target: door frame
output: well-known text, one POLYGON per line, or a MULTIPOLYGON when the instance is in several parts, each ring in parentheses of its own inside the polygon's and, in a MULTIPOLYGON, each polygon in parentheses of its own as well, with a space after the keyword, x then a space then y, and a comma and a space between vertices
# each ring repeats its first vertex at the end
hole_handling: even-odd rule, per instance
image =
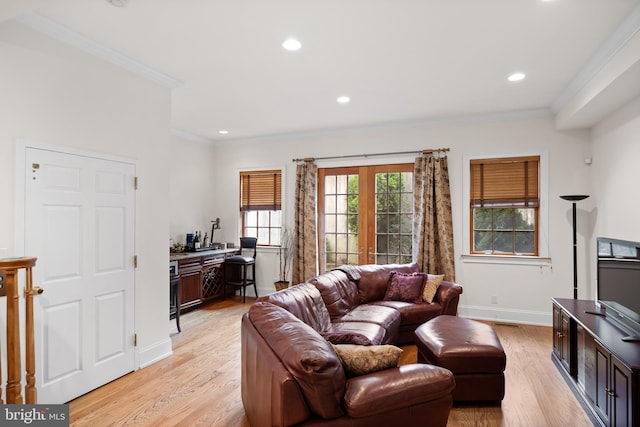
MULTIPOLYGON (((134 159, 63 146, 47 144, 28 139, 18 138, 15 144, 15 179, 14 198, 15 202, 14 221, 14 253, 26 256, 25 251, 25 204, 26 182, 28 171, 25 164, 26 158, 26 152, 28 148, 51 151, 59 153, 93 158, 108 161, 112 161, 131 164, 138 170, 138 162, 134 159)), ((134 279, 133 288, 134 302, 133 306, 134 312, 134 334, 139 321, 138 303, 139 299, 137 283, 137 269, 134 269, 134 279)), ((137 247, 139 228, 137 211, 139 211, 138 197, 135 197, 134 206, 134 253, 137 253, 137 247)), ((141 365, 140 350, 139 346, 134 346, 134 370, 138 370, 141 365)), ((24 334, 21 334, 21 342, 24 342, 24 334)), ((22 295, 22 289, 19 289, 19 294, 22 295)), ((21 305, 21 312, 25 311, 21 305)), ((22 279, 19 283, 24 283, 22 279)))

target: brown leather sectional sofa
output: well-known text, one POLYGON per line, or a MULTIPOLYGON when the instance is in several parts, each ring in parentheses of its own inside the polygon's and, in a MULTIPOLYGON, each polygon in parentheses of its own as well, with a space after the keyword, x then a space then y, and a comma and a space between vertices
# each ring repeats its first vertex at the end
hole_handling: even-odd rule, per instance
POLYGON ((398 265, 369 265, 344 268, 319 275, 302 284, 260 298, 242 318, 241 334, 242 380, 242 399, 251 427, 304 425, 309 426, 360 426, 397 425, 446 426, 455 382, 449 370, 428 364, 412 364, 348 378, 331 343, 382 344, 412 342, 415 327, 440 314, 455 314, 462 289, 458 284, 442 281, 432 304, 383 300, 391 271, 410 273, 417 272, 417 264, 398 265))

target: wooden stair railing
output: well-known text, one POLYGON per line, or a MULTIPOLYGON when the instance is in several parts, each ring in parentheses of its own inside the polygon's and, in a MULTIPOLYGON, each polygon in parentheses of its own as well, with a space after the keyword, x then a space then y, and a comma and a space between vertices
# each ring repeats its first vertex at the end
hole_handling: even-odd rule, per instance
MULTIPOLYGON (((20 327, 18 282, 17 278, 19 270, 24 269, 26 281, 24 290, 25 300, 25 355, 26 373, 25 392, 27 405, 37 403, 35 383, 35 358, 34 335, 33 306, 33 296, 44 292, 41 288, 32 286, 32 268, 38 259, 34 257, 25 257, 23 258, 10 258, 0 259, 0 296, 6 295, 6 337, 7 349, 6 355, 7 365, 6 404, 23 404, 21 368, 20 327)), ((0 390, 0 404, 4 404, 0 390)), ((3 375, 0 371, 0 383, 3 375)))

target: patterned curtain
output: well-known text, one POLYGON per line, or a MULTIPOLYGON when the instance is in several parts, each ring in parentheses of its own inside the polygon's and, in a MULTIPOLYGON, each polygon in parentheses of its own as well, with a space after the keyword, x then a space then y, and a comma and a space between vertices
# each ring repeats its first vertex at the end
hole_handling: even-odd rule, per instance
POLYGON ((447 158, 445 154, 435 153, 426 153, 415 160, 414 175, 414 187, 413 258, 418 264, 421 271, 436 274, 444 274, 446 280, 455 282, 455 267, 453 235, 451 201, 447 158))
POLYGON ((301 283, 316 275, 318 270, 317 265, 317 239, 316 216, 317 170, 317 165, 312 161, 306 161, 297 165, 296 174, 295 217, 295 224, 294 235, 296 251, 295 250, 292 268, 292 285, 301 283))

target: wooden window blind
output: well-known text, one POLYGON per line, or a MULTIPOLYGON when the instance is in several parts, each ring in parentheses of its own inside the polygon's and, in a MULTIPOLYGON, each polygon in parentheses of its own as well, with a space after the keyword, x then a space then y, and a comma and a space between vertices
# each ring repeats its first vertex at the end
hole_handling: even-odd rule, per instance
POLYGON ((257 210, 281 210, 281 170, 267 170, 264 171, 240 172, 240 211, 257 210))
POLYGON ((472 208, 483 207, 539 207, 539 155, 529 157, 501 158, 470 160, 471 187, 470 202, 472 208))

